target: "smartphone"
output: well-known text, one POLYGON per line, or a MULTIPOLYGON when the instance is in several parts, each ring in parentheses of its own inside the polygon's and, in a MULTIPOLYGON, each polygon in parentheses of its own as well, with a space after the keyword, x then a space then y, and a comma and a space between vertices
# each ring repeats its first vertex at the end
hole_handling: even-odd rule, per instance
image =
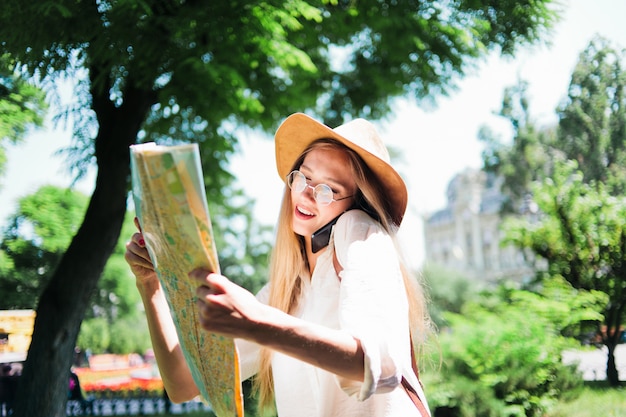
POLYGON ((342 215, 339 215, 324 226, 312 234, 311 238, 312 248, 312 252, 315 253, 327 246, 329 243, 332 228, 338 219, 342 215))

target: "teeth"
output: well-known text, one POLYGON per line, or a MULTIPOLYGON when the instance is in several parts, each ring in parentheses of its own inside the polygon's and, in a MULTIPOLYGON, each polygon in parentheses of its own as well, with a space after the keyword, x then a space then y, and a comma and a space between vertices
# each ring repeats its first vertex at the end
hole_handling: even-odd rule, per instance
POLYGON ((297 209, 299 212, 305 215, 309 216, 313 216, 313 213, 301 208, 301 207, 298 206, 297 209))

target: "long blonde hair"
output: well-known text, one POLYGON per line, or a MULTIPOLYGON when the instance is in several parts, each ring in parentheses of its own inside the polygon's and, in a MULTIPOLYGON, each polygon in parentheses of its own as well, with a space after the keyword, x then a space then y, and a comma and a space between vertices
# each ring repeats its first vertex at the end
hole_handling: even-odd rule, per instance
MULTIPOLYGON (((347 153, 350 166, 359 192, 355 200, 355 207, 363 210, 380 223, 393 239, 396 246, 409 302, 410 328, 415 352, 419 353, 420 347, 430 329, 430 323, 423 290, 421 285, 410 272, 401 256, 396 236, 397 226, 392 221, 390 201, 386 197, 384 184, 375 176, 361 158, 348 147, 332 139, 320 139, 311 143, 294 163, 291 169, 298 169, 302 164, 306 155, 314 149, 341 150, 347 153)), ((292 231, 291 190, 286 186, 284 192, 276 232, 276 243, 272 252, 270 263, 270 286, 269 305, 287 313, 292 313, 297 306, 301 292, 302 280, 311 279, 305 251, 303 238, 292 231)), ((260 368, 255 378, 255 388, 258 394, 259 405, 261 409, 271 409, 273 404, 274 390, 271 366, 272 351, 264 347, 261 352, 260 368)))

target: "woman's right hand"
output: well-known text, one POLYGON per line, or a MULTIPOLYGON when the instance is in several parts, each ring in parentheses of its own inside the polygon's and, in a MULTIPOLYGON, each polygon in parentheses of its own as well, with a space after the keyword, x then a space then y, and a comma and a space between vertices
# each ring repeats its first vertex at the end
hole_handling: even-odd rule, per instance
POLYGON ((125 260, 129 265, 138 282, 147 282, 156 279, 156 273, 148 252, 143 235, 140 229, 138 219, 135 217, 135 223, 140 232, 138 232, 133 234, 130 241, 126 245, 125 260))

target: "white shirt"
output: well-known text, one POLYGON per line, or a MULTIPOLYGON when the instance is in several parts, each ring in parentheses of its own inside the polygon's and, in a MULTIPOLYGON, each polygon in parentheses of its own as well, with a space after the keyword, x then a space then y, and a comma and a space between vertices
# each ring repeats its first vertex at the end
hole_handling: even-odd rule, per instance
MULTIPOLYGON (((342 215, 333 229, 330 246, 319 257, 310 281, 303 281, 302 295, 297 308, 293 315, 307 321, 347 332, 360 341, 365 354, 365 366, 364 383, 345 379, 309 364, 277 352, 272 353, 272 366, 278 417, 413 417, 421 416, 400 383, 403 375, 416 390, 426 405, 426 399, 411 366, 407 297, 393 241, 376 221, 360 210, 353 210, 342 215), (333 262, 333 248, 343 269, 338 278, 333 262)), ((252 376, 258 368, 258 345, 237 339, 243 379, 252 376)), ((257 296, 263 303, 267 301, 268 289, 266 285, 257 296)))

